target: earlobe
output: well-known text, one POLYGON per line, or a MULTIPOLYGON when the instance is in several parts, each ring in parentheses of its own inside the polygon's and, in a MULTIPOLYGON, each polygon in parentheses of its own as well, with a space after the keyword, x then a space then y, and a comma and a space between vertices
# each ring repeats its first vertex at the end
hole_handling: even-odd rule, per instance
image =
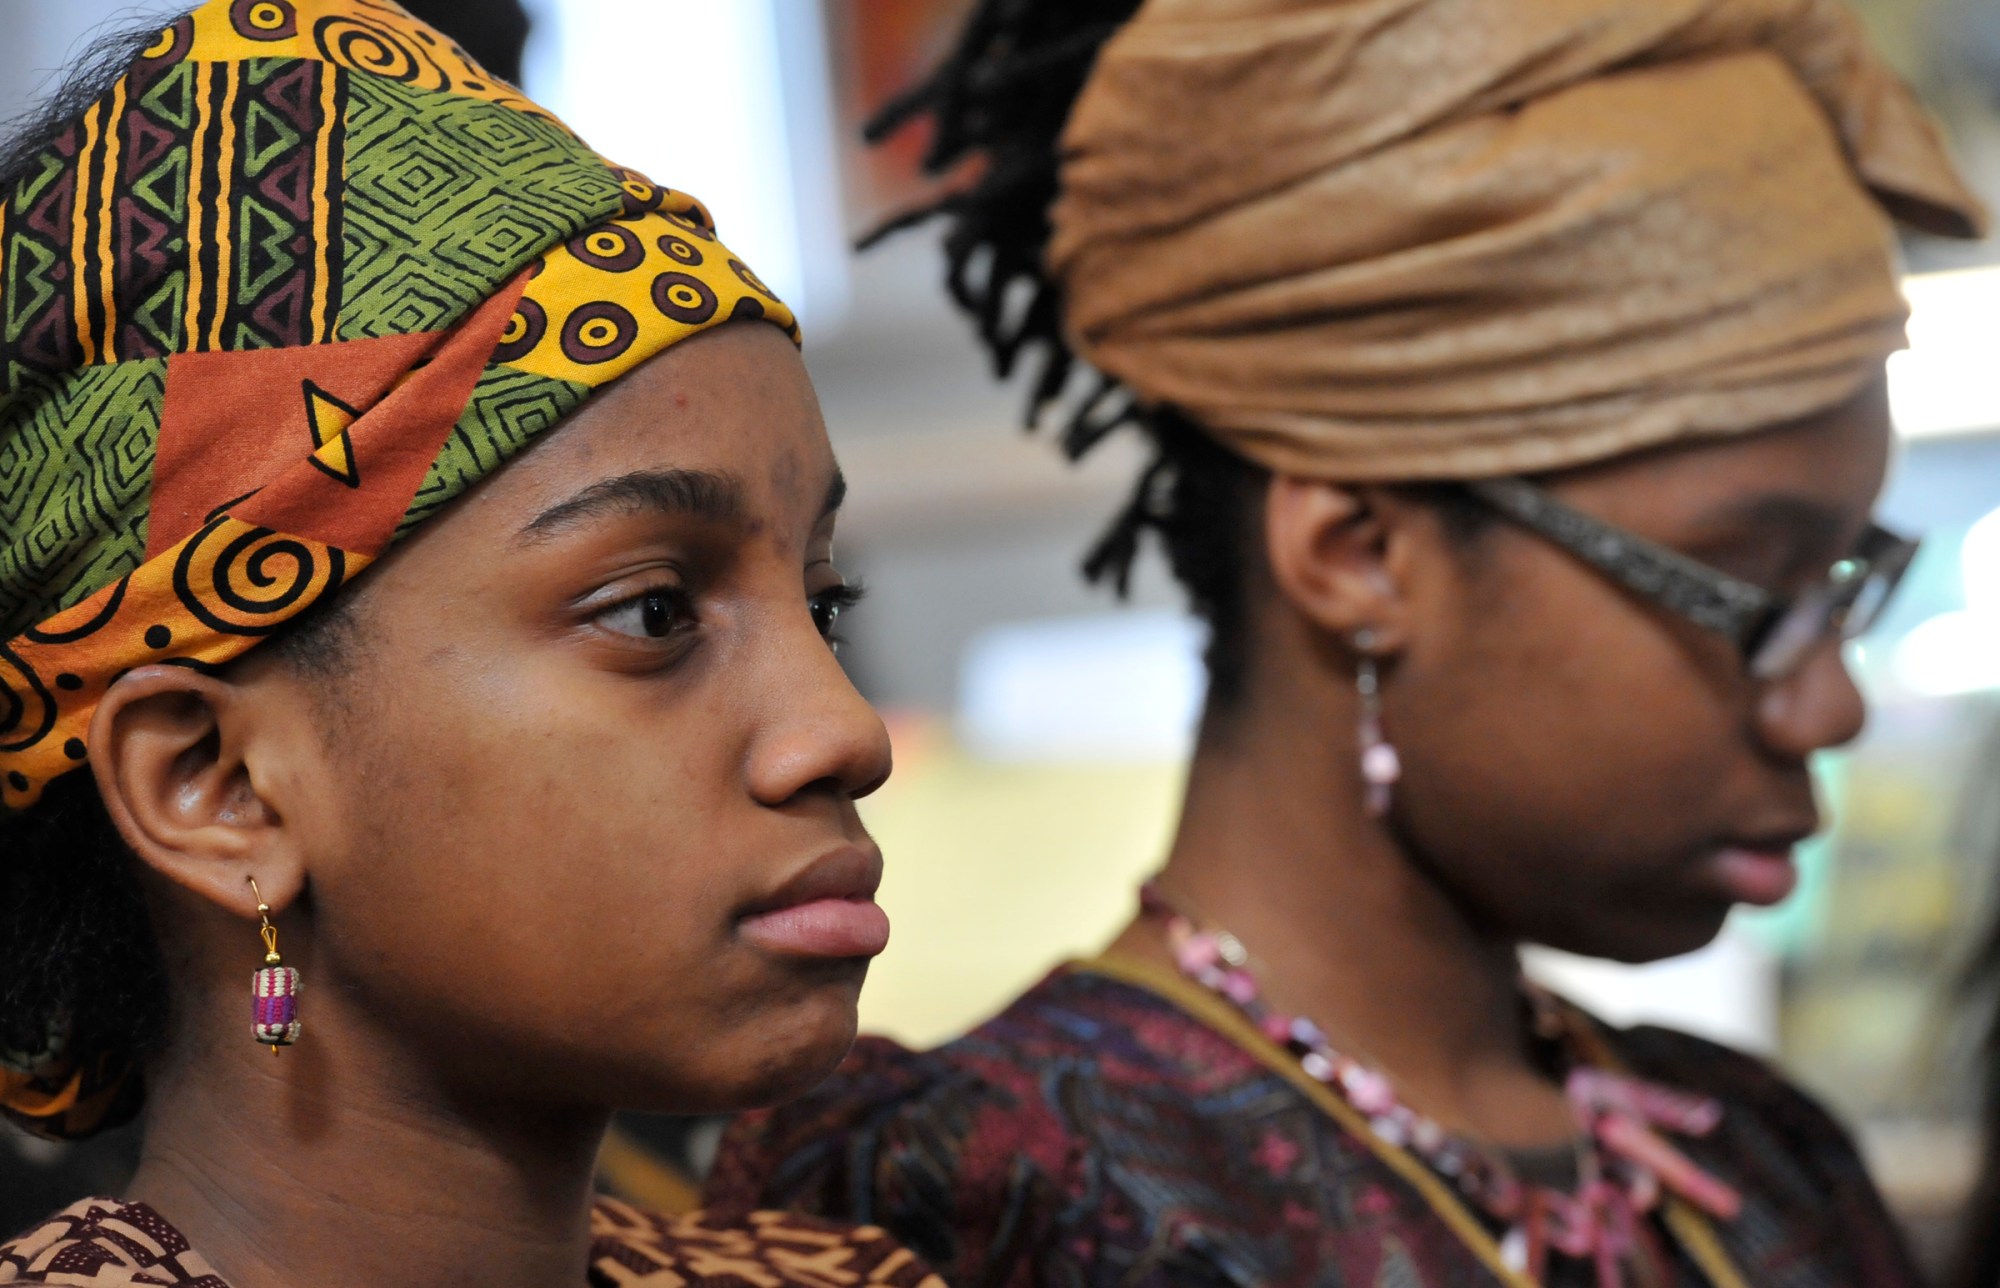
POLYGON ((1392 547, 1396 517, 1378 490, 1280 475, 1273 479, 1267 499, 1266 524, 1267 557, 1280 595, 1320 630, 1346 641, 1361 631, 1370 631, 1378 652, 1393 653, 1403 644, 1407 613, 1392 547))
POLYGON ((149 867, 176 884, 238 915, 253 915, 256 904, 248 881, 254 875, 274 909, 291 902, 303 885, 303 872, 276 808, 258 793, 233 705, 238 695, 227 681, 181 666, 140 667, 115 681, 99 704, 89 734, 91 765, 104 806, 128 847, 149 867))

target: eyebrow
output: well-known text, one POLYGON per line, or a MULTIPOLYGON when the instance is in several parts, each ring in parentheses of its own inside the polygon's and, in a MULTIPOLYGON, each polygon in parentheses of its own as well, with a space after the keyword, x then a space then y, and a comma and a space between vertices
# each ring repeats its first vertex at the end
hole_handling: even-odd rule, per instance
POLYGON ((600 518, 650 512, 664 515, 695 517, 719 523, 741 523, 746 512, 742 486, 729 475, 705 471, 676 469, 660 471, 639 471, 596 482, 572 497, 544 510, 522 528, 517 539, 530 543, 546 539, 579 525, 600 518))
POLYGON ((848 482, 836 464, 819 516, 823 519, 841 509, 848 495, 848 482))
POLYGON ((1784 493, 1766 493, 1735 500, 1715 508, 1706 516, 1709 523, 1718 526, 1739 526, 1803 533, 1809 540, 1830 542, 1840 536, 1847 526, 1846 517, 1836 508, 1823 503, 1784 493))

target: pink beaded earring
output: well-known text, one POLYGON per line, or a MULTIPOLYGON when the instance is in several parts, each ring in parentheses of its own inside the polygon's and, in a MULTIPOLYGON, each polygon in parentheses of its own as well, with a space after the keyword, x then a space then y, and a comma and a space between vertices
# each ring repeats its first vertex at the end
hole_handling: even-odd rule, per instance
POLYGON ((253 1029, 257 1042, 269 1046, 274 1056, 279 1055, 279 1047, 294 1044, 302 1031, 297 1006, 299 976, 296 969, 284 966, 277 947, 277 930, 269 919, 270 907, 263 901, 254 878, 250 878, 253 894, 258 900, 257 909, 261 923, 259 932, 265 948, 264 967, 255 972, 253 979, 253 1029))
POLYGON ((1363 629, 1354 635, 1353 646, 1357 654, 1356 680, 1361 706, 1357 732, 1361 775, 1364 784, 1366 808, 1370 817, 1381 818, 1389 811, 1394 785, 1400 780, 1402 769, 1398 751, 1386 738, 1383 728, 1380 678, 1378 664, 1374 655, 1377 639, 1373 630, 1363 629))

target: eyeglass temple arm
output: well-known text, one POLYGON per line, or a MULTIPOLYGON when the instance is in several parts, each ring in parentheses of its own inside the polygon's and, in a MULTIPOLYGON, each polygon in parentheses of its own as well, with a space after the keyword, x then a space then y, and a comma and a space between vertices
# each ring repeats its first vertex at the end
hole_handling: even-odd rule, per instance
POLYGON ((1462 486, 1494 509, 1558 545, 1626 587, 1679 613, 1700 625, 1729 635, 1747 648, 1768 626, 1777 601, 1764 589, 1729 576, 1671 550, 1621 530, 1567 506, 1531 483, 1515 478, 1468 480, 1462 486))

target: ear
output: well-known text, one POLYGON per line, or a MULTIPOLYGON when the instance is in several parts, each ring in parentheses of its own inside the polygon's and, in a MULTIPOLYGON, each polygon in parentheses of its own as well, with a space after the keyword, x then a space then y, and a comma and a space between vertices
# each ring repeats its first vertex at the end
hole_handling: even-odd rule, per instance
POLYGON ((1267 493, 1265 523, 1267 557, 1279 594, 1316 628, 1345 642, 1365 631, 1372 633, 1371 652, 1390 653, 1402 648, 1408 636, 1409 606, 1399 574, 1404 544, 1399 530, 1405 514, 1382 489, 1351 486, 1281 475, 1274 477, 1267 493))
POLYGON ((236 915, 253 917, 258 901, 249 884, 254 877, 265 903, 279 910, 296 898, 304 886, 304 866, 279 811, 259 793, 247 750, 243 696, 227 681, 185 666, 157 665, 135 669, 117 680, 100 701, 89 730, 90 762, 104 806, 128 846, 143 863, 175 884, 236 915))

